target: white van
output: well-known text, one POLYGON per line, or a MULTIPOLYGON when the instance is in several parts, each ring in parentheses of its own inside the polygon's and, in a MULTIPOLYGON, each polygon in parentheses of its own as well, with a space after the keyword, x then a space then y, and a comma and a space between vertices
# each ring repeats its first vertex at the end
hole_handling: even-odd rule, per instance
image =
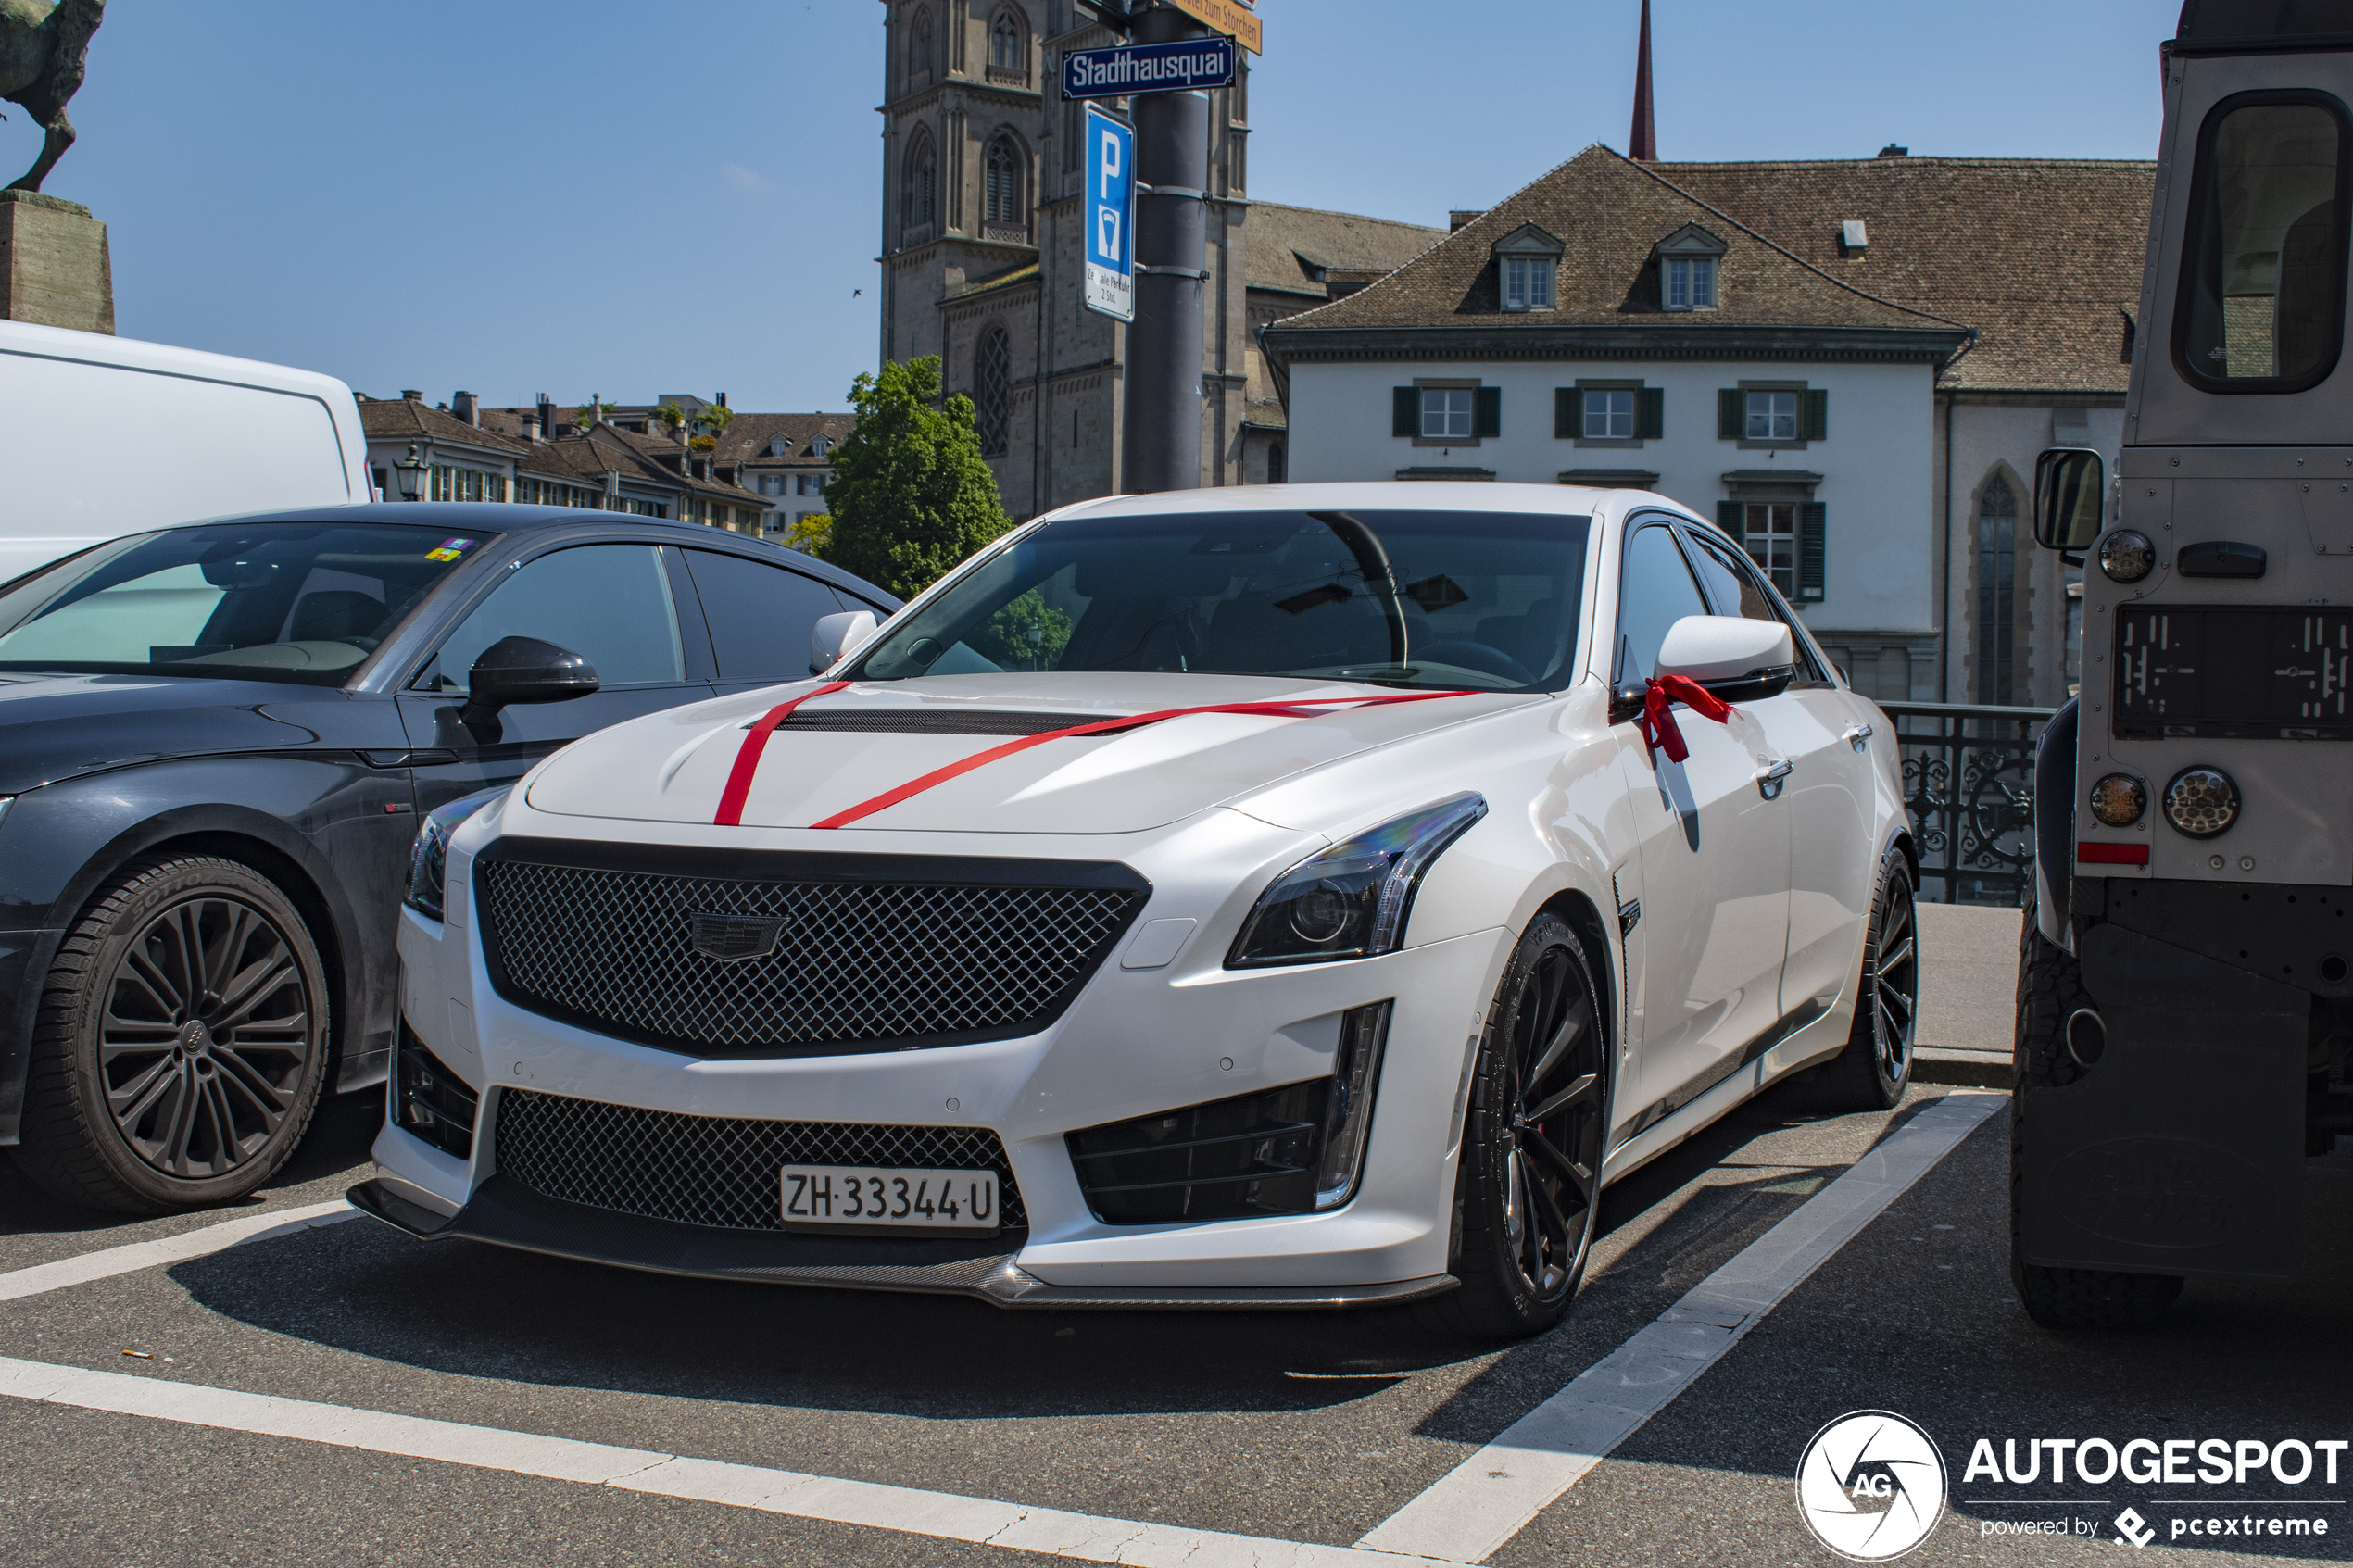
POLYGON ((202 352, 73 331, 0 320, 0 583, 94 543, 142 530, 219 515, 372 500, 360 419, 350 388, 330 376, 202 352))

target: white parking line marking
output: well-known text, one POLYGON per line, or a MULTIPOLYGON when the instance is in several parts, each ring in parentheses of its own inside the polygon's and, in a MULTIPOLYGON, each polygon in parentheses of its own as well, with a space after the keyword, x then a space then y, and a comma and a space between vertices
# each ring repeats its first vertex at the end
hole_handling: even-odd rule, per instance
POLYGON ((1430 1560, 1354 1548, 1299 1543, 1088 1515, 891 1486, 832 1478, 144 1377, 0 1358, 0 1396, 548 1478, 1091 1562, 1155 1568, 1448 1568, 1430 1560))
POLYGON ((1806 1202, 1690 1291, 1667 1312, 1517 1422, 1359 1540, 1357 1548, 1472 1563, 1484 1562, 1739 1342, 1768 1312, 2003 1105, 2007 1096, 1956 1093, 1928 1107, 1806 1202))
POLYGON ((109 1248, 0 1274, 0 1301, 21 1298, 98 1279, 208 1255, 238 1245, 358 1217, 359 1212, 340 1198, 328 1202, 239 1218, 156 1240, 109 1248))

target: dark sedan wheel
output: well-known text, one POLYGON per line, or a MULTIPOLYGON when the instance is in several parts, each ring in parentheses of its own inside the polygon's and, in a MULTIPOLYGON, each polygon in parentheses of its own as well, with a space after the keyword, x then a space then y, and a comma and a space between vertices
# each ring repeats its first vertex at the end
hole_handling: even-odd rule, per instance
POLYGON ((1883 1110, 1896 1105, 1909 1084, 1916 1031, 1919 973, 1916 903, 1908 861, 1899 848, 1886 850, 1880 871, 1861 969, 1855 1019, 1847 1048, 1825 1070, 1825 1086, 1841 1105, 1858 1110, 1883 1110))
POLYGON ((1473 1072, 1458 1173, 1452 1267, 1462 1287, 1430 1303, 1431 1314, 1449 1331, 1484 1338, 1519 1338, 1550 1329, 1566 1314, 1582 1274, 1595 1228, 1607 1122, 1610 1057, 1608 1030, 1587 959, 1573 927, 1550 914, 1538 917, 1517 945, 1503 978, 1473 1072))
POLYGON ((250 1193, 282 1166, 305 1131, 321 1089, 329 1038, 325 975, 303 919, 275 885, 248 867, 220 859, 188 858, 135 865, 95 898, 65 941, 47 976, 29 1081, 19 1166, 44 1189, 70 1202, 126 1212, 153 1213, 219 1203, 250 1193))

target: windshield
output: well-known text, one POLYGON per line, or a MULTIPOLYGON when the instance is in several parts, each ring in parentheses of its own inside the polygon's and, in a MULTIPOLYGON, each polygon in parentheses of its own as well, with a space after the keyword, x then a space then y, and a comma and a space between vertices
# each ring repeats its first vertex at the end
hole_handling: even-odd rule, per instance
POLYGON ((1579 516, 1388 510, 1185 514, 1056 521, 1000 550, 882 639, 858 661, 856 679, 1013 671, 1184 671, 1319 677, 1416 687, 1505 691, 1553 689, 1570 684, 1591 519, 1579 516))
POLYGON ((452 570, 496 536, 485 532, 453 537, 445 528, 339 522, 206 525, 128 537, 63 561, 0 591, 0 670, 203 676, 337 685, 452 570))

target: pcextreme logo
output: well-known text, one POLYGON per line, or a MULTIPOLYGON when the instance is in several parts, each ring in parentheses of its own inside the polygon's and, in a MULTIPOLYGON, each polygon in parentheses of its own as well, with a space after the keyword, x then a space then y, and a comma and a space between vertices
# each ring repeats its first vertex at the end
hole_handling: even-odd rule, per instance
POLYGON ((1947 1476, 1940 1450, 1925 1431, 1908 1419, 1885 1411, 1855 1411, 1829 1423, 1811 1438, 1800 1460, 1794 1483, 1800 1515, 1819 1542, 1837 1555, 1858 1562, 1881 1562, 1899 1557, 1926 1540, 1941 1519, 1947 1499, 1947 1476))

